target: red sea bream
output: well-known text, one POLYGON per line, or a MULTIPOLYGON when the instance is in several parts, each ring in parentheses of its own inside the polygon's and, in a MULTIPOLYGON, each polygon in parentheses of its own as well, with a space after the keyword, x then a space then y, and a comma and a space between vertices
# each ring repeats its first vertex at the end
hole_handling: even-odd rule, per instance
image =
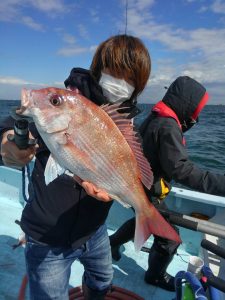
POLYGON ((134 238, 135 249, 139 250, 151 234, 153 234, 176 241, 181 242, 179 237, 176 232, 165 220, 149 201, 144 191, 142 183, 149 189, 152 183, 153 177, 149 164, 144 156, 139 142, 130 120, 126 119, 125 116, 117 111, 118 106, 112 105, 98 106, 83 96, 74 91, 55 88, 46 88, 38 90, 22 90, 21 109, 17 112, 23 115, 32 117, 41 136, 51 153, 45 169, 45 177, 46 185, 66 171, 68 171, 85 181, 91 182, 99 188, 103 189, 114 199, 122 203, 126 206, 131 206, 135 209, 136 219, 135 240, 134 238))

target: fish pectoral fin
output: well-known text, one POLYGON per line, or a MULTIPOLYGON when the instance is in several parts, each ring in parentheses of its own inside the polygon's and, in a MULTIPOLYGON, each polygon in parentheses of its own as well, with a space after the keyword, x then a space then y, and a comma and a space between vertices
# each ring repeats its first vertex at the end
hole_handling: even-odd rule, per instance
POLYGON ((66 170, 57 163, 57 162, 51 154, 48 159, 45 169, 44 175, 45 177, 45 182, 47 186, 50 183, 59 176, 65 173, 66 170))
POLYGON ((122 206, 126 208, 130 208, 132 206, 128 204, 122 200, 117 196, 115 195, 109 194, 110 197, 114 200, 118 201, 122 206))

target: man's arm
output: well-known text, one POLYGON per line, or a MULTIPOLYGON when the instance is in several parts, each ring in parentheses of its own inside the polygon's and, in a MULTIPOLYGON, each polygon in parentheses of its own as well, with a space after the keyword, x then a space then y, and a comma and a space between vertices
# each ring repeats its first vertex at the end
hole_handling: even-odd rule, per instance
POLYGON ((168 128, 161 130, 160 139, 160 152, 159 156, 161 165, 165 173, 170 178, 172 177, 173 180, 182 184, 190 188, 201 192, 208 193, 216 195, 225 196, 225 176, 217 174, 201 169, 197 166, 189 159, 187 151, 185 147, 182 142, 182 134, 177 126, 177 129, 173 128, 168 128))

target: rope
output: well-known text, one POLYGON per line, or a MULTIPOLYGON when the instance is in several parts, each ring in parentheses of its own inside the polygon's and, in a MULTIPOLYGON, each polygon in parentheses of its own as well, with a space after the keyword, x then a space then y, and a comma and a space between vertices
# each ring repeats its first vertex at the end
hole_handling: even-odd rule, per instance
POLYGON ((22 280, 22 282, 19 292, 18 296, 18 300, 25 300, 26 288, 28 282, 28 278, 27 275, 25 275, 22 280))
POLYGON ((28 199, 31 198, 32 199, 32 197, 30 197, 28 198, 26 192, 27 188, 28 190, 28 184, 29 186, 29 193, 33 193, 33 187, 31 181, 31 175, 30 166, 28 163, 26 166, 22 168, 22 194, 25 202, 27 203, 31 203, 31 201, 33 201, 28 199), (26 182, 26 176, 28 180, 27 184, 26 182))

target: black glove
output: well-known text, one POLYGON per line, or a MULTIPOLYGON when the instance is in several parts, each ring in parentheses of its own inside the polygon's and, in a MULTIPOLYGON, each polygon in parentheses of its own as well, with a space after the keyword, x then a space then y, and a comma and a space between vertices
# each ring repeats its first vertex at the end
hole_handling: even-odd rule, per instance
POLYGON ((74 87, 80 90, 81 93, 87 98, 91 100, 98 105, 100 105, 108 103, 107 99, 103 96, 102 90, 100 86, 90 73, 90 71, 82 68, 73 68, 70 73, 69 77, 64 81, 65 87, 74 87))

